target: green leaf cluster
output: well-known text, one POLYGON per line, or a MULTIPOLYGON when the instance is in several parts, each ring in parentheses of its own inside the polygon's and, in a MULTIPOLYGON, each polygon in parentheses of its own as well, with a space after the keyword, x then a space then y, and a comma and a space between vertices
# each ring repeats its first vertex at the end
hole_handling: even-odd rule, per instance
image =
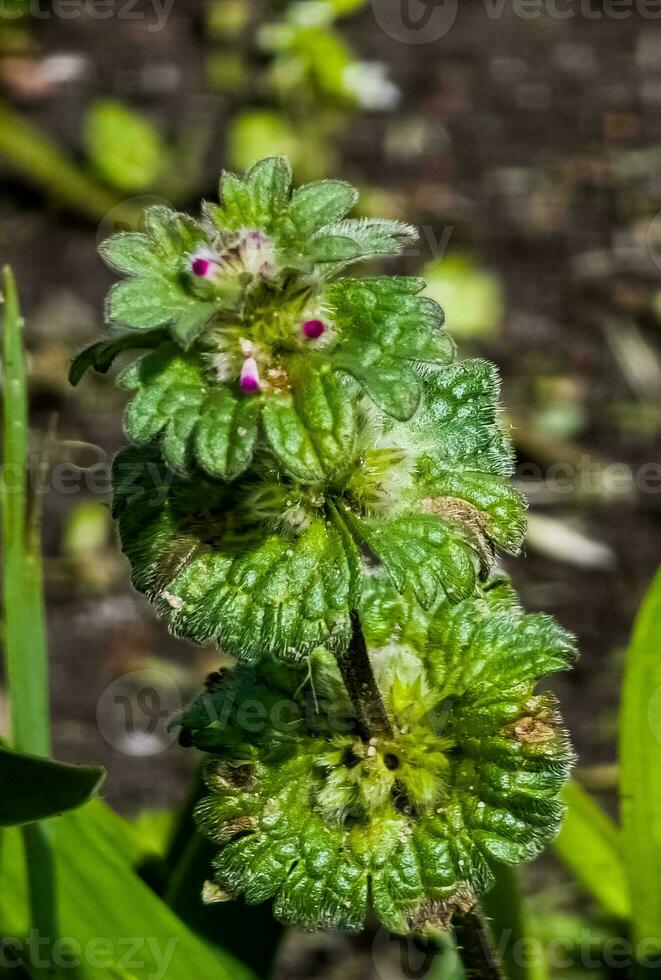
POLYGON ((118 383, 131 393, 124 422, 130 445, 117 455, 113 470, 113 510, 135 587, 147 597, 174 634, 233 656, 240 665, 211 678, 207 691, 180 719, 182 743, 210 751, 209 794, 199 808, 200 825, 221 846, 207 898, 243 896, 253 904, 273 897, 277 917, 308 927, 361 928, 370 907, 391 930, 433 936, 447 927, 455 910, 469 910, 491 882, 493 862, 516 863, 534 855, 557 831, 563 808, 558 798, 572 758, 552 696, 534 693, 539 676, 566 667, 573 654, 572 639, 546 616, 522 614, 509 587, 490 578, 499 553, 518 554, 525 532, 525 503, 511 483, 513 453, 500 416, 499 376, 483 359, 455 360, 439 305, 424 294, 424 280, 405 276, 350 278, 345 268, 355 260, 395 254, 413 231, 403 223, 350 218, 357 192, 343 181, 322 181, 292 190, 289 164, 275 157, 258 162, 244 178, 223 174, 219 204, 205 204, 200 221, 159 208, 149 210, 144 233, 117 236, 103 245, 105 259, 128 278, 112 288, 106 309, 112 335, 80 354, 71 369, 74 382, 91 366, 105 373, 118 353, 143 346, 146 352, 125 368, 118 383))
MULTIPOLYGON (((524 507, 520 496, 505 479, 511 460, 496 418, 494 370, 483 361, 468 361, 422 379, 423 401, 414 426, 394 425, 380 414, 353 406, 356 426, 333 399, 333 384, 308 379, 307 401, 281 404, 266 416, 269 452, 232 483, 213 478, 215 458, 236 472, 258 439, 255 418, 234 416, 216 391, 217 412, 207 411, 195 437, 208 465, 182 476, 171 465, 185 462, 185 428, 169 421, 161 443, 128 448, 118 455, 114 469, 115 504, 122 546, 131 563, 134 585, 154 602, 175 633, 201 644, 214 643, 241 659, 254 660, 271 651, 287 658, 301 658, 321 642, 338 651, 348 644, 350 610, 358 606, 371 560, 378 558, 399 590, 410 588, 423 606, 429 607, 442 593, 455 602, 471 595, 492 564, 497 546, 516 553, 522 540, 524 507), (320 399, 329 407, 327 429, 305 427, 320 399), (222 432, 245 433, 231 442, 222 432)), ((151 421, 162 417, 145 407, 134 415, 146 438, 155 435, 151 421)))
POLYGON ((208 794, 197 809, 200 827, 220 848, 214 864, 215 881, 204 889, 209 901, 241 895, 251 904, 275 898, 275 914, 285 922, 312 928, 361 929, 370 907, 389 930, 430 936, 446 929, 454 909, 470 908, 493 881, 493 862, 514 864, 534 856, 557 831, 564 806, 557 799, 572 757, 551 695, 535 693, 536 681, 546 672, 567 668, 575 653, 571 637, 544 615, 524 615, 508 587, 496 583, 481 595, 453 605, 445 598, 424 614, 411 595, 400 597, 382 576, 371 579, 361 609, 374 670, 394 727, 393 737, 362 742, 332 657, 323 649, 316 650, 307 668, 288 668, 268 658, 256 668, 239 667, 211 677, 207 690, 180 718, 183 740, 213 754, 207 770, 208 794))

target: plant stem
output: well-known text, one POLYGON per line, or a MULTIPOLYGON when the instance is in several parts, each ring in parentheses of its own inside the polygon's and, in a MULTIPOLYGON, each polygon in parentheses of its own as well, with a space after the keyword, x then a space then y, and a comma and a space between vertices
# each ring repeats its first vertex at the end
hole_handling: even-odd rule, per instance
MULTIPOLYGON (((3 590, 6 671, 12 722, 12 743, 16 750, 46 757, 50 755, 49 714, 45 621, 38 513, 36 508, 32 521, 27 517, 27 490, 28 419, 26 367, 22 333, 23 326, 14 279, 10 269, 6 267, 3 274, 4 311, 3 324, 3 438, 4 464, 2 484, 3 590)), ((47 827, 41 823, 25 826, 22 831, 27 864, 33 927, 44 938, 54 939, 56 932, 54 882, 51 847, 47 827)))
POLYGON ((337 657, 338 664, 346 688, 355 711, 362 738, 366 741, 372 737, 383 736, 391 738, 393 734, 392 727, 371 667, 358 611, 352 610, 350 616, 352 634, 348 649, 337 657))
MULTIPOLYGON (((4 104, 0 103, 0 156, 32 182, 44 188, 59 202, 97 221, 103 219, 109 211, 119 205, 121 198, 102 187, 81 170, 47 137, 4 104)), ((125 222, 131 227, 135 227, 143 210, 130 205, 125 205, 114 212, 113 217, 119 222, 125 222)))
POLYGON ((457 944, 467 980, 505 980, 505 975, 493 944, 487 922, 479 906, 477 905, 469 911, 455 913, 453 920, 457 944))

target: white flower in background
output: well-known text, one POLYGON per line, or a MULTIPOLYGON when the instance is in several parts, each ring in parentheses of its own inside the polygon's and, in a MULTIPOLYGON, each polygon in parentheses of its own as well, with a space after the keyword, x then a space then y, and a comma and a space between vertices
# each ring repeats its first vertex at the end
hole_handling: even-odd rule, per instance
POLYGON ((361 61, 353 63, 346 68, 343 74, 343 82, 345 87, 355 98, 361 107, 368 110, 387 111, 394 109, 399 103, 401 95, 400 91, 396 84, 387 77, 385 66, 379 62, 365 62, 361 61))

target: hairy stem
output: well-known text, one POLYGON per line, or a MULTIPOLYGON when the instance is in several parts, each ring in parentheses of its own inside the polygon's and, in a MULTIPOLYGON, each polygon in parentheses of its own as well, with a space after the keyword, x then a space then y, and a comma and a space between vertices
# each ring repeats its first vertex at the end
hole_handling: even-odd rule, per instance
POLYGON ((357 718, 361 736, 366 741, 372 737, 381 736, 392 737, 393 733, 391 724, 384 705, 382 697, 373 674, 359 615, 355 609, 350 614, 352 634, 350 642, 346 651, 338 656, 338 665, 357 718))
POLYGON ((478 904, 468 911, 455 913, 453 920, 458 949, 467 980, 505 980, 505 976, 492 940, 486 920, 479 906, 478 904))

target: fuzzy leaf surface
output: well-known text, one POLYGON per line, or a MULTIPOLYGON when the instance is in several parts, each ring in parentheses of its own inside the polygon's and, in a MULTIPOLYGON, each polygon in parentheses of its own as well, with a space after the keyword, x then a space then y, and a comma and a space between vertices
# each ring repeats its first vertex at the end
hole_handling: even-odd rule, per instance
POLYGON ((206 891, 212 901, 215 889, 253 904, 273 897, 276 916, 286 923, 311 929, 361 930, 371 905, 383 925, 394 932, 437 937, 448 928, 455 910, 468 910, 492 882, 492 861, 515 864, 535 856, 557 831, 563 811, 559 796, 573 758, 551 697, 533 693, 541 671, 566 667, 574 655, 572 638, 548 619, 525 616, 507 591, 499 587, 454 606, 443 599, 426 615, 379 576, 366 593, 361 610, 373 667, 393 724, 394 736, 376 740, 371 751, 351 729, 351 708, 338 712, 339 677, 329 656, 316 652, 308 667, 287 676, 267 660, 234 680, 230 671, 180 718, 186 740, 216 754, 206 771, 209 793, 197 809, 199 828, 220 846, 213 868, 216 883, 206 891), (246 730, 238 715, 237 684, 263 707, 267 722, 256 735, 246 730), (383 646, 383 611, 408 608, 403 633, 400 615, 383 646), (291 706, 284 724, 268 706, 275 693, 291 706), (306 712, 306 682, 316 690, 315 713, 306 712), (483 634, 496 610, 498 620, 483 634))
POLYGON ((149 597, 174 633, 200 644, 214 643, 241 659, 254 660, 273 650, 284 658, 300 658, 321 642, 337 647, 347 642, 349 609, 356 603, 355 580, 345 542, 333 525, 317 517, 297 532, 271 531, 239 509, 246 489, 240 484, 224 484, 197 477, 195 481, 181 480, 165 468, 157 451, 135 448, 120 452, 114 467, 114 512, 118 518, 122 547, 131 562, 134 586, 149 597))

